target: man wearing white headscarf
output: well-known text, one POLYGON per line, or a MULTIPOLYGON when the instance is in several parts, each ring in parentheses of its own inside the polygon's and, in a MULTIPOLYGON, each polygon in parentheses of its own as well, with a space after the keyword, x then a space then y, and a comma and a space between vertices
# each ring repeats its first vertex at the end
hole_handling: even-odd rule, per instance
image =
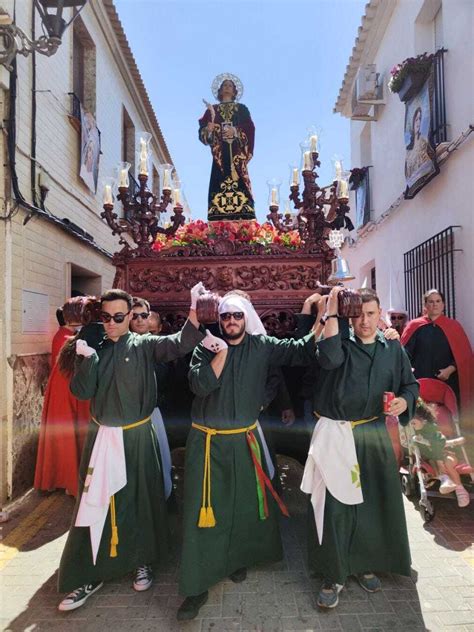
POLYGON ((246 568, 257 563, 274 562, 282 558, 282 550, 278 518, 279 509, 288 516, 287 511, 271 484, 262 441, 257 429, 257 420, 264 397, 269 366, 311 364, 315 359, 315 341, 312 333, 300 340, 281 340, 265 335, 263 326, 251 303, 241 296, 230 294, 223 298, 219 307, 219 323, 223 340, 209 333, 193 354, 189 375, 191 391, 196 395, 192 408, 192 427, 187 440, 184 489, 184 529, 180 576, 180 591, 186 598, 178 611, 178 620, 193 619, 207 599, 209 587, 229 576, 234 583, 246 579, 246 568))

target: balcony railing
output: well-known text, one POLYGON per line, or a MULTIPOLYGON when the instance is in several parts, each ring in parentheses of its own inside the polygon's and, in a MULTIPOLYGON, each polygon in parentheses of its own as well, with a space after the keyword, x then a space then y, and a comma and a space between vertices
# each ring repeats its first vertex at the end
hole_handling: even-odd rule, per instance
POLYGON ((443 142, 447 142, 447 133, 446 110, 445 97, 444 74, 444 55, 447 51, 443 47, 436 52, 434 60, 434 86, 432 124, 434 145, 438 145, 443 142))

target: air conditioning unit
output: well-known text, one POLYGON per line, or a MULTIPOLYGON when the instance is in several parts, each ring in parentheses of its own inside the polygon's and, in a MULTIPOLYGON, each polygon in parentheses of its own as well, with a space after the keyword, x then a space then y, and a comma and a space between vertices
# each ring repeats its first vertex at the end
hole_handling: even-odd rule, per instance
POLYGON ((356 86, 356 97, 358 102, 373 105, 384 103, 384 88, 382 79, 379 73, 376 72, 376 64, 368 64, 359 68, 355 84, 356 86))

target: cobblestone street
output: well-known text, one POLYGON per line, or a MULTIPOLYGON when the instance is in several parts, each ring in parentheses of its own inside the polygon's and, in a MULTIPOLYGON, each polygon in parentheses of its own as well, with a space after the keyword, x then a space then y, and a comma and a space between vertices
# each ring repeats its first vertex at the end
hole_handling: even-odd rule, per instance
MULTIPOLYGON (((420 630, 465 632, 474 630, 474 574, 473 557, 474 516, 471 508, 460 510, 452 499, 435 499, 437 513, 433 522, 424 524, 419 513, 411 502, 405 501, 413 560, 413 580, 394 576, 382 576, 383 592, 369 595, 352 579, 341 593, 339 605, 335 611, 322 612, 315 608, 315 594, 321 580, 309 577, 306 567, 305 516, 306 500, 298 488, 301 472, 300 465, 284 466, 285 498, 293 518, 282 522, 285 551, 285 559, 276 565, 250 569, 247 581, 240 584, 225 581, 211 590, 208 603, 200 610, 200 618, 186 624, 178 624, 174 616, 181 600, 177 588, 178 547, 173 551, 172 560, 157 576, 153 588, 145 593, 134 593, 129 576, 116 583, 108 583, 81 608, 68 614, 57 612, 56 573, 74 501, 60 492, 43 497, 32 491, 12 509, 12 519, 4 525, 0 559, 1 579, 1 628, 13 632, 40 630, 88 631, 111 630, 115 632, 191 630, 195 632, 325 630, 416 631, 420 630)), ((171 517, 177 530, 179 521, 176 513, 171 517)))

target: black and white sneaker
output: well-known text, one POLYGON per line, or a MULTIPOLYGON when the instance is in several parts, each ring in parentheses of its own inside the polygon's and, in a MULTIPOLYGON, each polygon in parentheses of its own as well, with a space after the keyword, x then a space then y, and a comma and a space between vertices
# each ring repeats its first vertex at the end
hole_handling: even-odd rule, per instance
POLYGON ((144 565, 138 568, 137 567, 135 578, 133 584, 134 589, 139 592, 148 590, 151 586, 153 582, 153 572, 151 566, 147 565, 144 565))
POLYGON ((58 606, 58 610, 63 611, 68 611, 76 609, 82 606, 90 596, 103 586, 103 582, 96 582, 84 585, 76 589, 70 593, 62 600, 58 606))

